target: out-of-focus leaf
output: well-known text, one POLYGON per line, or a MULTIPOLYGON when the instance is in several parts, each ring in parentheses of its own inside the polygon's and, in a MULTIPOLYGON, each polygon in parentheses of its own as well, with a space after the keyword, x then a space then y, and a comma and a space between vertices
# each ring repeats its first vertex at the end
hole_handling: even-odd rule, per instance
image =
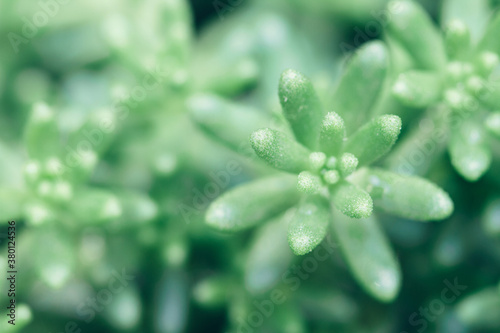
POLYGON ((389 3, 388 10, 392 17, 388 20, 387 31, 389 35, 399 41, 409 52, 414 57, 419 69, 433 70, 440 71, 444 68, 446 61, 446 56, 443 41, 440 33, 431 20, 429 16, 421 6, 415 2, 406 0, 397 0, 389 3))
POLYGON ((490 11, 491 13, 490 5, 488 0, 478 0, 473 2, 466 0, 445 0, 442 2, 441 15, 441 21, 446 27, 453 21, 458 20, 462 21, 470 31, 474 41, 478 40, 483 32, 490 17, 490 11))
POLYGON ((482 218, 482 223, 483 227, 488 234, 494 237, 500 237, 500 199, 497 199, 489 204, 486 208, 482 218))
POLYGON ((378 97, 386 77, 388 66, 388 53, 384 44, 378 41, 376 42, 370 42, 361 47, 348 62, 340 79, 339 84, 332 98, 332 104, 331 109, 340 115, 344 120, 348 135, 361 125, 369 114, 374 104, 378 97))
POLYGON ((189 298, 187 280, 182 272, 178 271, 166 271, 166 277, 160 282, 157 293, 157 302, 155 308, 155 325, 157 332, 166 333, 179 333, 184 331, 187 324, 189 302, 189 298))
POLYGON ((445 29, 445 33, 444 38, 446 50, 449 57, 455 59, 461 58, 466 52, 470 46, 470 32, 468 27, 462 20, 453 19, 447 23, 445 29))
POLYGON ((500 318, 498 315, 500 312, 500 294, 497 287, 491 287, 479 291, 468 296, 459 303, 456 307, 456 313, 459 320, 471 329, 492 329, 500 327, 500 318))
POLYGON ((89 188, 82 188, 75 191, 73 199, 70 204, 69 210, 75 219, 85 224, 99 224, 111 221, 122 216, 123 211, 123 207, 116 195, 109 191, 105 190, 89 188))
POLYGON ((253 239, 249 250, 248 257, 245 264, 245 284, 249 291, 256 293, 261 293, 268 290, 281 280, 282 275, 289 266, 293 258, 293 254, 289 247, 287 240, 287 222, 291 219, 292 210, 270 222, 258 230, 253 239))
POLYGON ((235 231, 250 227, 255 225, 278 214, 295 203, 299 197, 299 193, 296 188, 296 176, 285 175, 260 180, 239 186, 225 193, 214 201, 209 207, 206 214, 206 223, 219 230, 235 231))
POLYGON ((491 151, 487 143, 484 131, 482 129, 478 124, 470 121, 463 121, 457 129, 451 133, 448 149, 451 157, 451 161, 456 170, 465 178, 470 181, 477 181, 488 169, 491 162, 491 151))
POLYGON ((365 219, 357 220, 338 214, 333 217, 333 227, 341 249, 345 259, 354 277, 366 292, 382 302, 392 302, 398 293, 401 283, 401 274, 399 265, 388 240, 386 238, 377 221, 373 216, 365 219))
POLYGON ((479 42, 478 49, 485 51, 491 51, 495 53, 500 56, 500 41, 498 37, 500 30, 500 12, 497 12, 493 18, 490 21, 483 36, 479 42))
POLYGON ((242 145, 249 146, 249 139, 252 132, 260 128, 269 126, 271 119, 258 111, 223 99, 215 95, 209 94, 200 94, 192 97, 188 102, 188 106, 192 118, 199 127, 209 135, 234 150, 240 150, 242 145))
POLYGON ((59 155, 61 147, 58 127, 54 111, 45 104, 43 103, 36 103, 33 107, 31 114, 25 129, 25 144, 30 158, 41 160, 51 157, 59 155))
POLYGON ((406 106, 416 108, 422 108, 427 107, 438 100, 442 93, 442 83, 439 75, 432 72, 420 71, 416 70, 413 70, 400 74, 393 86, 392 91, 394 95, 398 98, 398 100, 406 106))

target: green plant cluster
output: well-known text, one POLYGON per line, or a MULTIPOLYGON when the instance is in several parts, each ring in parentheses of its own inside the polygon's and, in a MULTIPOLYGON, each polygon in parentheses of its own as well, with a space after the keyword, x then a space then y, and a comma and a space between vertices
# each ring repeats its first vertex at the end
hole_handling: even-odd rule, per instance
POLYGON ((174 0, 112 1, 6 0, 0 2, 0 167, 0 270, 8 268, 7 221, 16 220, 16 326, 7 323, 9 280, 0 279, 0 332, 267 332, 314 333, 339 332, 497 332, 500 328, 500 59, 498 0, 413 0, 289 1, 282 0, 200 1, 174 0))

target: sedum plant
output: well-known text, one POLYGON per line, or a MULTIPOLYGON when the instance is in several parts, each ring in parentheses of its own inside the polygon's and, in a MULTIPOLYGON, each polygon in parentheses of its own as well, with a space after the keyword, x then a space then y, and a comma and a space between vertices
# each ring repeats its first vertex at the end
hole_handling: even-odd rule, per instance
MULTIPOLYGON (((405 59, 407 65, 402 65, 392 85, 392 94, 403 106, 415 109, 432 108, 427 116, 434 126, 433 133, 440 137, 439 141, 445 141, 452 165, 458 173, 468 181, 476 181, 488 170, 492 161, 492 140, 500 140, 500 82, 495 70, 499 64, 500 46, 498 39, 500 31, 500 15, 496 14, 484 30, 479 30, 473 20, 479 6, 470 2, 445 2, 444 13, 446 19, 442 32, 433 24, 431 19, 421 6, 413 1, 399 0, 390 3, 388 9, 392 14, 386 28, 386 36, 393 51, 400 54, 400 60, 405 59)), ((402 149, 397 153, 408 158, 415 149, 414 145, 406 144, 406 149, 402 149)), ((404 142, 419 140, 418 129, 404 142)), ((436 157, 429 153, 427 158, 432 160, 436 157)), ((480 18, 485 20, 487 15, 481 13, 480 18)))
MULTIPOLYGON (((400 269, 390 246, 372 213, 374 207, 401 217, 423 221, 447 219, 453 209, 453 204, 448 194, 434 184, 420 177, 404 176, 371 166, 391 149, 400 134, 401 118, 389 114, 372 116, 372 106, 379 94, 387 73, 388 57, 384 43, 372 42, 361 48, 349 62, 344 71, 333 97, 334 110, 326 113, 309 79, 298 71, 290 70, 283 72, 279 84, 279 98, 288 128, 264 128, 254 131, 250 137, 251 146, 259 158, 281 173, 239 186, 225 193, 210 205, 206 214, 206 223, 221 231, 237 231, 256 226, 273 218, 288 209, 284 217, 288 226, 288 243, 295 255, 303 255, 313 250, 324 238, 331 223, 347 261, 355 277, 370 294, 382 301, 390 301, 396 296, 400 283, 400 269)), ((220 125, 224 123, 215 120, 222 112, 211 112, 214 117, 200 116, 195 107, 194 118, 205 130, 227 139, 220 125)), ((232 118, 225 116, 230 121, 224 125, 232 128, 232 118)), ((234 119, 235 127, 241 128, 238 119, 234 119)))

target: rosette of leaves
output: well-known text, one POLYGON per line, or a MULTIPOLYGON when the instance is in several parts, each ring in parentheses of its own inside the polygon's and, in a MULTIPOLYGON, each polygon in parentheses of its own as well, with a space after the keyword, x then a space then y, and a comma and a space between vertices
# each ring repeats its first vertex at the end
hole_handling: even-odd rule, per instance
MULTIPOLYGON (((211 204, 206 213, 206 222, 212 227, 225 231, 236 231, 252 227, 269 220, 287 209, 288 243, 295 254, 303 255, 313 250, 324 238, 331 223, 339 241, 343 253, 355 277, 370 294, 382 301, 390 301, 395 297, 400 285, 400 269, 389 243, 372 213, 374 205, 384 211, 406 218, 424 221, 444 219, 451 214, 454 206, 447 193, 429 181, 418 177, 407 177, 369 166, 386 154, 397 140, 401 127, 400 117, 393 115, 383 115, 371 118, 371 108, 379 93, 386 76, 388 62, 386 48, 381 42, 372 42, 360 49, 348 63, 334 95, 334 111, 325 112, 309 79, 296 70, 287 70, 282 74, 279 85, 279 97, 290 131, 267 128, 255 130, 249 139, 257 156, 282 173, 275 176, 257 180, 237 187, 225 193, 211 204)), ((226 124, 214 110, 212 118, 201 117, 195 112, 195 118, 207 132, 216 123, 220 132, 221 126, 243 128, 238 120, 226 115, 226 124)), ((224 132, 217 137, 229 138, 224 132)))
MULTIPOLYGON (((440 32, 424 9, 415 2, 403 0, 390 2, 387 11, 391 14, 386 26, 386 37, 393 52, 406 59, 407 65, 403 67, 392 86, 392 94, 404 106, 416 109, 432 108, 430 116, 426 118, 434 128, 424 136, 435 136, 446 145, 453 166, 458 173, 469 181, 476 181, 489 169, 492 158, 491 140, 500 140, 500 81, 494 72, 499 63, 500 45, 499 39, 500 29, 500 15, 496 14, 484 29, 483 22, 487 21, 489 15, 488 6, 485 2, 445 1, 443 11, 444 30, 440 32)), ((417 147, 413 144, 405 144, 406 149, 397 152, 409 158, 417 147)), ((405 141, 423 141, 418 128, 405 141)))

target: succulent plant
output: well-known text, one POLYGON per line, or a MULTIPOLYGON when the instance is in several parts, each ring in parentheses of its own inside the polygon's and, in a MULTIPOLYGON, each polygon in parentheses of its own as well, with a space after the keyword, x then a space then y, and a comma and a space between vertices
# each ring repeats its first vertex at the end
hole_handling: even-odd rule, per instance
MULTIPOLYGON (((338 99, 334 111, 325 112, 310 80, 302 74, 294 70, 287 70, 282 74, 279 84, 279 99, 291 133, 277 129, 265 128, 254 131, 250 138, 251 145, 258 157, 274 168, 287 173, 257 180, 240 186, 225 193, 211 204, 206 214, 206 222, 214 228, 225 231, 236 231, 255 226, 270 219, 287 209, 293 209, 293 214, 288 223, 288 240, 291 248, 296 255, 303 255, 312 251, 324 238, 331 223, 337 234, 343 251, 355 275, 365 288, 377 298, 387 301, 394 298, 399 287, 399 269, 389 245, 372 214, 375 201, 375 207, 404 218, 425 221, 446 219, 453 212, 453 204, 448 194, 434 184, 422 178, 404 176, 370 166, 386 154, 396 142, 402 126, 400 118, 394 115, 381 115, 370 118, 372 104, 376 100, 385 78, 388 58, 385 46, 379 42, 372 42, 361 48, 352 58, 343 73, 333 99, 338 99), (332 217, 332 206, 346 216, 338 219, 332 217), (374 263, 373 269, 362 268, 369 262, 374 263), (383 283, 371 282, 372 278, 383 283)), ((204 117, 213 122, 214 117, 204 117)), ((233 126, 231 121, 224 126, 233 126)), ((203 125, 208 126, 208 120, 203 125)))
MULTIPOLYGON (((395 52, 402 53, 409 64, 402 66, 392 86, 392 93, 398 101, 408 108, 423 109, 435 106, 429 119, 433 122, 434 132, 441 132, 446 135, 447 148, 452 164, 457 172, 469 181, 477 181, 489 168, 492 160, 491 141, 500 139, 500 98, 500 81, 494 71, 499 63, 500 48, 497 37, 500 32, 500 15, 493 16, 489 24, 479 36, 471 34, 470 23, 457 18, 447 19, 442 34, 422 7, 413 1, 391 1, 387 10, 393 12, 386 28, 386 36, 395 52)), ((458 7, 459 3, 449 5, 458 7)), ((463 6, 472 6, 464 3, 463 6)))

